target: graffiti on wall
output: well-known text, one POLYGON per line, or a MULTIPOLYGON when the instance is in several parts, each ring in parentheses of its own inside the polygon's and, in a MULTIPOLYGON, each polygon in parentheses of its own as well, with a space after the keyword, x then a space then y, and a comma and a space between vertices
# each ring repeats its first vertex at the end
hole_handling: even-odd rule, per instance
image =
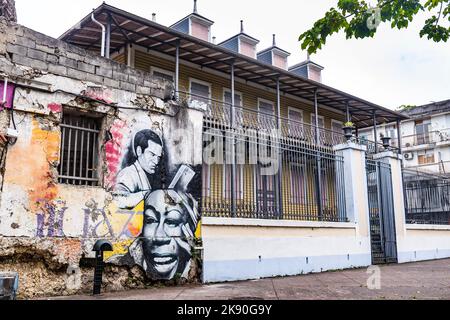
MULTIPOLYGON (((140 233, 128 248, 127 253, 112 256, 107 262, 119 265, 138 265, 142 267, 150 278, 166 280, 171 279, 177 275, 186 276, 189 271, 191 258, 191 245, 189 241, 193 239, 200 220, 198 202, 190 192, 190 186, 194 178, 200 170, 195 171, 189 164, 180 164, 176 170, 168 168, 166 157, 169 152, 165 147, 162 136, 151 129, 140 129, 131 134, 122 163, 122 167, 117 176, 114 194, 114 199, 120 212, 125 213, 129 210, 139 206, 143 209, 140 215, 134 209, 134 215, 129 215, 126 227, 137 215, 141 220, 140 233), (171 181, 167 183, 168 177, 173 177, 171 181)), ((129 235, 124 228, 120 237, 125 238, 129 235)))
POLYGON ((35 205, 39 208, 36 215, 37 219, 37 229, 36 236, 41 238, 48 237, 64 237, 63 227, 64 223, 64 215, 67 209, 66 202, 60 199, 49 201, 45 199, 39 199, 35 205))
MULTIPOLYGON (((61 238, 65 241, 75 238, 79 241, 70 246, 70 257, 91 257, 93 245, 97 239, 107 239, 113 242, 114 252, 105 254, 106 262, 121 265, 140 266, 151 279, 171 279, 178 275, 186 278, 192 264, 192 249, 195 238, 199 235, 200 222, 199 203, 201 195, 201 161, 194 156, 193 142, 196 135, 201 136, 201 130, 195 131, 197 118, 190 118, 181 112, 177 116, 151 115, 138 111, 119 113, 120 118, 106 118, 105 125, 99 137, 106 139, 99 142, 98 157, 100 161, 98 168, 101 188, 58 184, 58 166, 61 156, 60 149, 62 133, 54 117, 26 116, 18 125, 24 135, 8 154, 8 169, 5 174, 6 191, 11 193, 19 189, 24 208, 31 214, 25 220, 19 214, 10 216, 11 223, 2 221, 2 227, 15 229, 10 232, 19 232, 42 239, 47 238, 61 238), (181 127, 182 134, 178 136, 173 133, 181 127), (15 161, 20 158, 23 162, 15 161)), ((62 112, 61 104, 49 104, 48 108, 54 115, 62 112)))

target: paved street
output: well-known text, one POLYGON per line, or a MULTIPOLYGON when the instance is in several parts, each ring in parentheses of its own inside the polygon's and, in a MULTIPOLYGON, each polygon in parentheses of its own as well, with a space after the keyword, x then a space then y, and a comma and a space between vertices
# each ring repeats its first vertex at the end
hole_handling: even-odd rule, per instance
POLYGON ((52 298, 56 300, 62 299, 131 300, 232 300, 236 299, 257 300, 299 300, 358 299, 392 300, 403 299, 439 299, 450 300, 450 259, 444 260, 398 265, 380 266, 381 274, 381 290, 368 290, 367 283, 370 276, 365 269, 351 270, 284 278, 268 279, 253 281, 207 285, 159 288, 144 290, 140 290, 109 294, 105 294, 98 297, 84 296, 52 298))

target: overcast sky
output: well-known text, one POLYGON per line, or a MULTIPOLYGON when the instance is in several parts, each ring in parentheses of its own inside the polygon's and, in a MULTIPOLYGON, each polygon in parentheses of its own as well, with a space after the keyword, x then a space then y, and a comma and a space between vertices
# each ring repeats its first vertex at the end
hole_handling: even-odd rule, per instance
MULTIPOLYGON (((311 58, 326 68, 323 73, 323 82, 338 89, 392 109, 404 104, 418 105, 441 100, 450 99, 450 43, 435 43, 419 37, 419 31, 426 17, 422 15, 416 19, 408 30, 399 31, 390 29, 387 25, 380 26, 375 39, 353 40, 346 40, 343 34, 333 36, 321 51, 311 58)), ((338 0, 244 0, 198 0, 198 9, 200 14, 214 21, 212 32, 219 42, 238 33, 241 19, 245 20, 245 32, 261 41, 257 50, 261 50, 271 45, 273 33, 277 34, 277 45, 292 53, 288 63, 292 65, 306 59, 306 52, 301 50, 298 36, 306 30, 332 6, 336 4, 338 0)), ((99 0, 39 0, 16 0, 19 23, 50 36, 57 37, 74 25, 92 10, 103 2, 99 0)), ((109 4, 150 19, 153 12, 157 13, 157 22, 169 26, 193 11, 193 0, 108 0, 109 4)))

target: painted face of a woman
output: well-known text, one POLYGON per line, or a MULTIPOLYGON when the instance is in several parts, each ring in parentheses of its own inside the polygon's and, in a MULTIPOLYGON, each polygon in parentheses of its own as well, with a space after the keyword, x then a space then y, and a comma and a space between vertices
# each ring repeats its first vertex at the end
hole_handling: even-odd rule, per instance
POLYGON ((186 221, 186 213, 182 206, 171 201, 166 192, 161 190, 154 192, 146 199, 144 217, 144 223, 142 235, 143 239, 143 254, 148 266, 158 279, 172 279, 180 268, 184 268, 187 262, 182 260, 186 255, 184 246, 180 246, 180 241, 184 236, 182 228, 186 221))

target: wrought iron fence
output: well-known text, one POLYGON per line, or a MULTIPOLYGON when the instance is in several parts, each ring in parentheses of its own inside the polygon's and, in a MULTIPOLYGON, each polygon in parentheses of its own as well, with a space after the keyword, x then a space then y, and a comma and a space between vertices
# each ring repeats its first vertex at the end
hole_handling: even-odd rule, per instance
POLYGON ((375 161, 370 159, 366 159, 366 167, 368 194, 370 232, 371 234, 372 260, 373 264, 388 263, 393 263, 397 262, 396 232, 395 227, 392 182, 392 173, 390 165, 379 161, 375 161))
POLYGON ((419 170, 407 169, 403 169, 405 195, 406 215, 407 223, 412 224, 450 225, 450 178, 437 174, 427 173, 419 170))
POLYGON ((229 217, 265 219, 346 222, 344 183, 343 160, 332 151, 332 146, 343 142, 343 137, 329 130, 319 131, 319 144, 316 143, 317 136, 314 126, 287 120, 264 114, 245 108, 233 108, 229 105, 216 101, 212 101, 208 104, 204 124, 204 153, 202 212, 204 217, 229 217), (276 130, 279 125, 281 130, 276 130))

